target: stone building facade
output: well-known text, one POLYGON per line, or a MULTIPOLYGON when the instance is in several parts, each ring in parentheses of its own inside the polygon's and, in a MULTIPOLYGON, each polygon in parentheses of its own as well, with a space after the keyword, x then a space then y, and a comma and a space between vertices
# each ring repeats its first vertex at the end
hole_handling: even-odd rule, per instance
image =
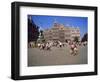
POLYGON ((79 40, 80 42, 80 29, 75 27, 66 26, 62 25, 64 24, 54 23, 52 28, 50 29, 48 29, 44 30, 43 35, 44 33, 44 37, 46 41, 58 41, 65 42, 67 39, 67 41, 70 40, 74 40, 74 39, 76 36, 79 40))

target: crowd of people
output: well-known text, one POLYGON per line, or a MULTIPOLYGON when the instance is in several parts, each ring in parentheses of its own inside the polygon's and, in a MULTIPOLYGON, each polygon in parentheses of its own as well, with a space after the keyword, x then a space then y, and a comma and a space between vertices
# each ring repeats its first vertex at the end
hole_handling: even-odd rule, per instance
MULTIPOLYGON (((41 50, 52 50, 52 46, 53 47, 61 48, 65 46, 69 47, 70 50, 70 54, 73 55, 78 55, 79 47, 80 46, 86 46, 87 44, 87 42, 78 42, 70 41, 66 42, 54 41, 50 41, 43 43, 39 43, 37 44, 37 48, 39 48, 41 50)), ((33 44, 32 42, 28 45, 32 48, 33 48, 33 44)))
POLYGON ((78 53, 78 44, 75 42, 71 42, 70 45, 70 51, 71 55, 77 55, 78 53))

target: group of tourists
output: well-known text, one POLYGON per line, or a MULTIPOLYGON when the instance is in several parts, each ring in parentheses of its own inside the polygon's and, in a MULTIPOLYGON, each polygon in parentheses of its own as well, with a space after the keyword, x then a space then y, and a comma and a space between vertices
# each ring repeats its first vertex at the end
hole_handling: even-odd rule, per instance
POLYGON ((78 44, 74 42, 72 42, 69 44, 70 48, 70 54, 73 55, 78 55, 78 44))
POLYGON ((54 41, 49 41, 45 43, 38 43, 38 48, 41 50, 51 50, 52 47, 60 47, 60 48, 64 46, 64 44, 62 42, 58 41, 52 42, 54 41))
MULTIPOLYGON (((70 54, 76 56, 74 55, 78 55, 79 50, 79 46, 86 46, 87 44, 87 42, 77 42, 71 41, 63 43, 59 41, 47 41, 49 42, 42 43, 38 43, 37 46, 40 50, 51 50, 53 46, 54 47, 61 48, 65 46, 69 47, 70 53, 70 54)), ((31 42, 30 45, 31 49, 33 46, 33 42, 31 42)))
POLYGON ((48 43, 40 43, 42 44, 38 43, 38 48, 41 50, 51 50, 51 43, 47 42, 48 43))

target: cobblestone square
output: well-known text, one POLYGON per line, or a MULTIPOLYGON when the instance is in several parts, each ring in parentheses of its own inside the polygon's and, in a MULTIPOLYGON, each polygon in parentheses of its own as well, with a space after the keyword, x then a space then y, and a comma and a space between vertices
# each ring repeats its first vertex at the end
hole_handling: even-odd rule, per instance
POLYGON ((87 46, 83 46, 78 48, 79 50, 78 55, 74 55, 76 56, 70 54, 70 48, 66 46, 61 48, 57 47, 52 47, 51 50, 41 50, 38 48, 28 48, 28 66, 42 66, 57 65, 72 65, 83 64, 87 64, 88 62, 88 61, 87 46))

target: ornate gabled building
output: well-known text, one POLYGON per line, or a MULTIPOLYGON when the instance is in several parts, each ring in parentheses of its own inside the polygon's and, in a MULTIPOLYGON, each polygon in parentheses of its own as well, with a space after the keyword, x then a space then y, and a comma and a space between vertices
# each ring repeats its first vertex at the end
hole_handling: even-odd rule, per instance
POLYGON ((80 29, 78 28, 67 26, 62 25, 64 24, 54 23, 52 28, 50 29, 48 29, 44 30, 43 35, 44 33, 44 37, 46 41, 59 41, 64 42, 70 40, 74 40, 75 37, 77 37, 80 42, 80 29))

